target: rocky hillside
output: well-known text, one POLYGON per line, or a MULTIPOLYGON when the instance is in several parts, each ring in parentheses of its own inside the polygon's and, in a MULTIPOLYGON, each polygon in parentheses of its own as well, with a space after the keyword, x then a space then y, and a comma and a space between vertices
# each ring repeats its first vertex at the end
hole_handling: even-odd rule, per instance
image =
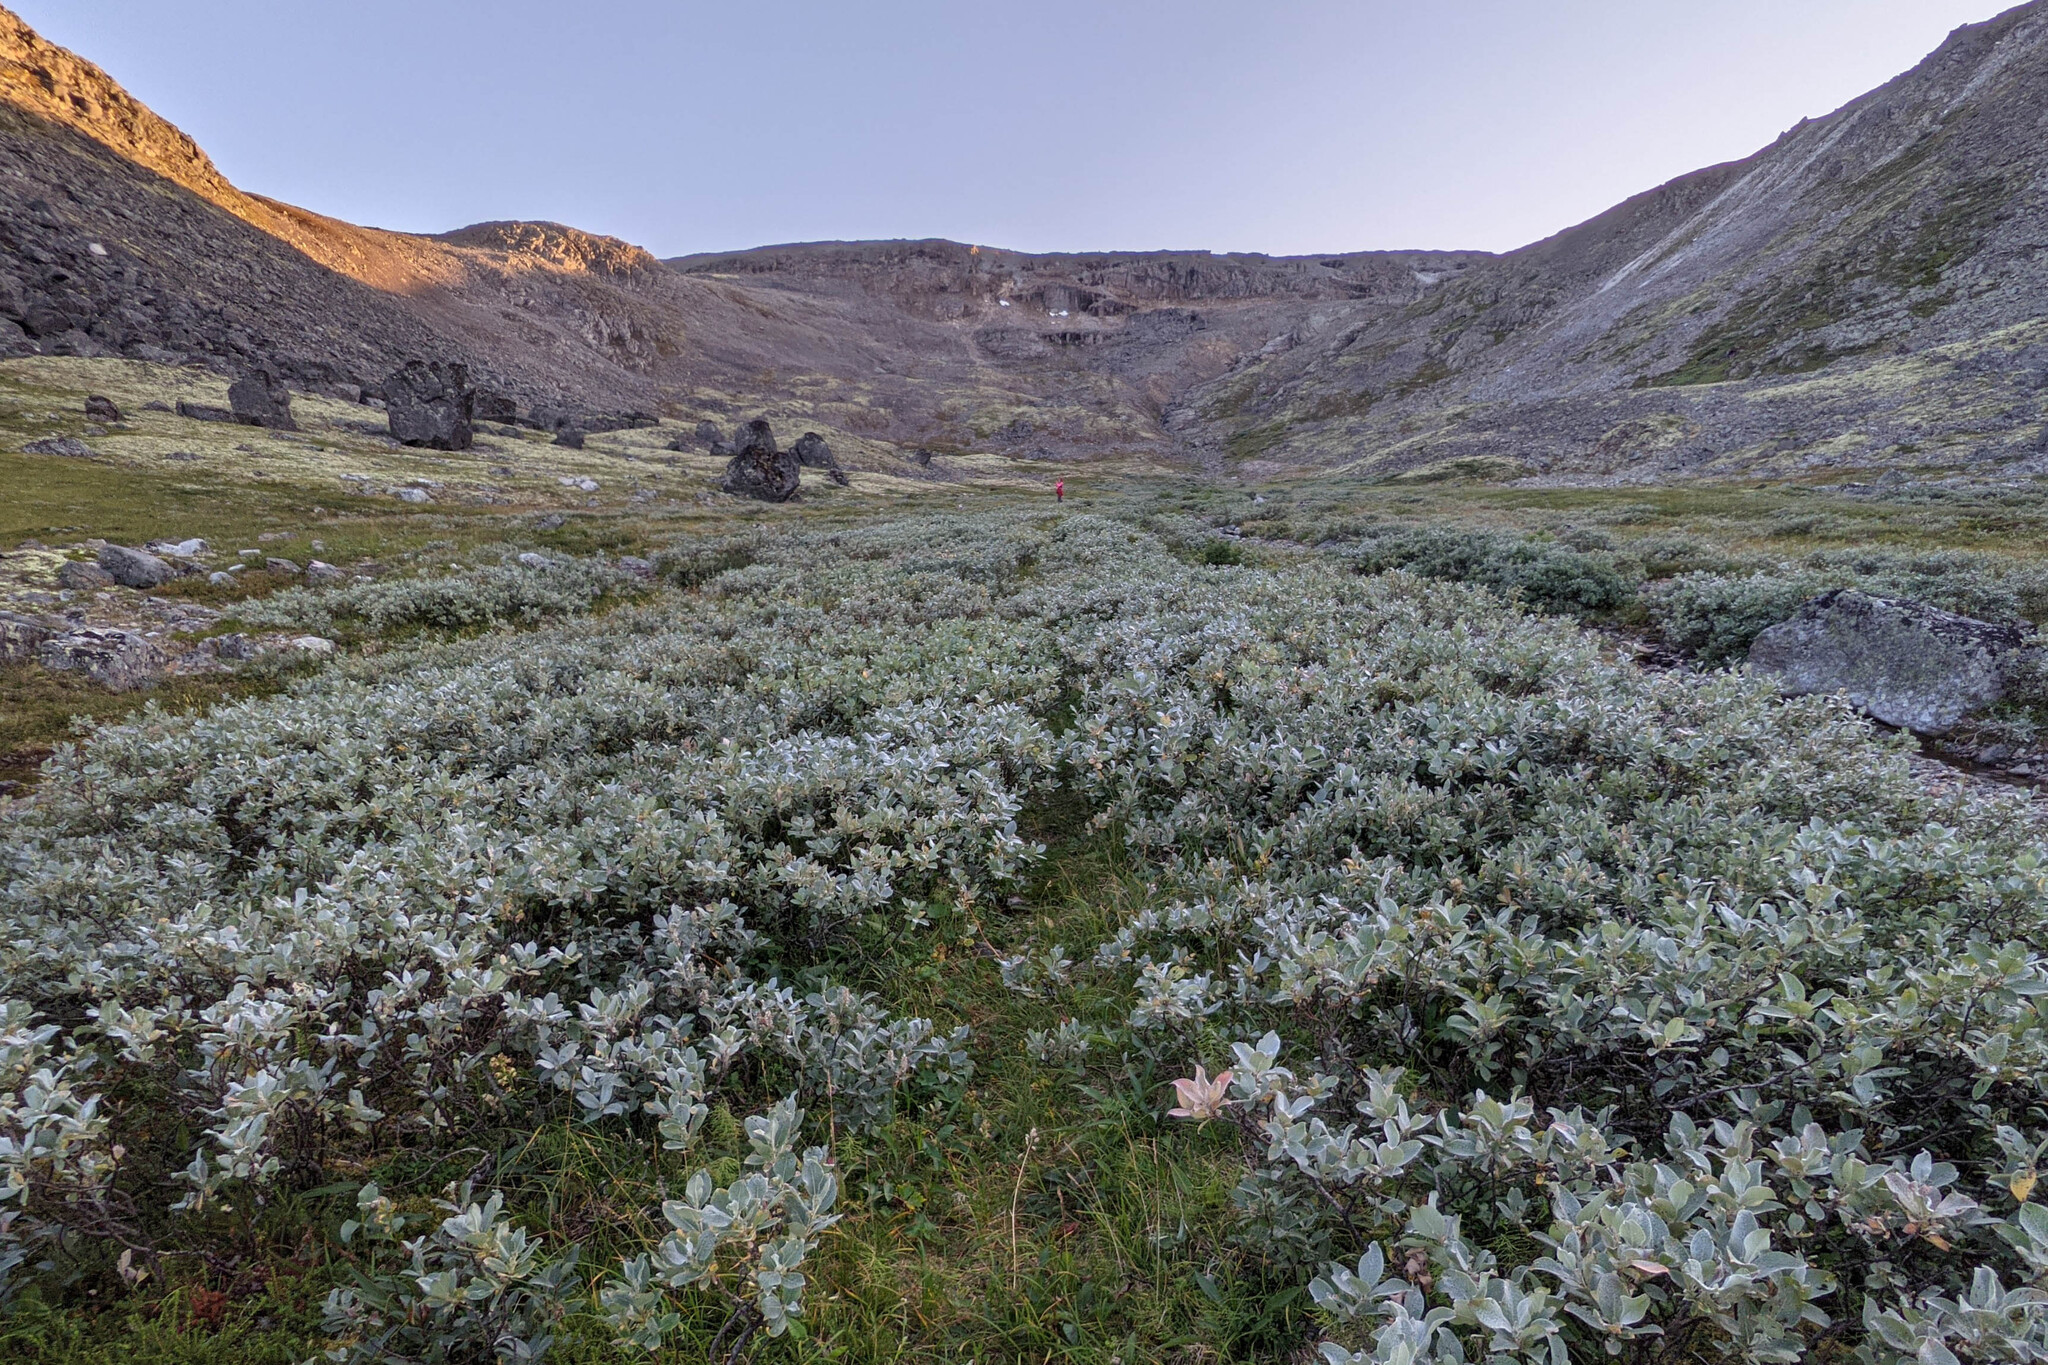
POLYGON ((463 359, 534 413, 651 411, 724 420, 756 409, 907 452, 919 447, 1065 459, 1122 453, 1260 474, 1338 464, 1394 475, 1629 479, 1907 463, 2029 471, 2043 456, 2048 326, 2048 0, 1959 31, 1915 70, 1744 160, 1685 176, 1516 253, 1378 252, 1292 258, 1184 252, 1029 255, 938 240, 794 245, 659 261, 640 247, 552 223, 491 222, 432 237, 355 227, 236 189, 196 145, 88 62, 49 44, 0 9, 0 354, 71 353, 197 360, 225 371, 272 363, 303 386, 360 387, 410 357, 463 359))
POLYGON ((1479 458, 1555 472, 1653 474, 1765 464, 1888 463, 1936 444, 1945 462, 2026 459, 2040 452, 2048 293, 2048 6, 2038 1, 1957 31, 1917 68, 1824 118, 1804 122, 1749 159, 1689 174, 1557 236, 1467 270, 1421 301, 1300 349, 1259 359, 1199 393, 1174 415, 1174 426, 1209 457, 1266 465, 1362 460, 1390 471, 1479 458), (1951 382, 1940 413, 1923 405, 1925 384, 1951 382))

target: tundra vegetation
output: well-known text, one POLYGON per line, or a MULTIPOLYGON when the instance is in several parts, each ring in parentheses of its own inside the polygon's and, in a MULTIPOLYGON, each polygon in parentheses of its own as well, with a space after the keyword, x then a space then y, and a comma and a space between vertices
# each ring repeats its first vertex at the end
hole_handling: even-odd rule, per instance
MULTIPOLYGON (((10 1358, 202 1361, 731 1360, 1968 1361, 2048 1358, 2048 1211, 2034 1198, 2048 1127, 2040 1093, 2048 874, 2020 797, 1930 793, 1891 738, 1827 698, 1784 702, 1734 671, 1645 672, 1570 618, 1643 626, 1688 577, 1923 574, 2029 614, 2037 591, 2025 561, 1969 549, 1936 570, 1918 545, 1840 563, 1717 539, 1682 547, 1664 527, 1507 506, 1168 493, 1105 507, 762 523, 729 535, 670 536, 653 588, 628 590, 600 556, 544 569, 486 562, 247 603, 250 616, 347 624, 353 644, 333 663, 184 714, 150 706, 60 746, 0 833, 0 1245, 10 1358)), ((1738 635, 1756 612, 1690 587, 1685 611, 1738 635)))

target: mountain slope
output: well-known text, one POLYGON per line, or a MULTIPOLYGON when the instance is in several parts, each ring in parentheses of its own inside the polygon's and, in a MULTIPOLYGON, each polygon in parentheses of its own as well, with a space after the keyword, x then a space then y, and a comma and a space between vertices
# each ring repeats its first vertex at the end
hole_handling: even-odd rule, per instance
MULTIPOLYGON (((2016 394, 2029 389, 2040 339, 2031 329, 2048 311, 2048 6, 2037 1, 1957 32, 1915 69, 1824 118, 1803 123, 1751 158, 1687 175, 1577 227, 1474 269, 1417 305, 1298 353, 1264 359, 1194 397, 1175 423, 1193 444, 1275 463, 1365 459, 1386 470, 1481 454, 1511 456, 1535 468, 1592 467, 1616 420, 1705 424, 1706 442, 1680 442, 1694 466, 1741 453, 1753 433, 1741 409, 1761 403, 1795 419, 1794 442, 1839 441, 1845 412, 1778 401, 1795 379, 1825 369, 1851 388, 1884 357, 1948 347, 1979 372, 2010 368, 2016 394), (1452 411, 1431 441, 1412 440, 1414 422, 1452 411), (1721 389, 1623 401, 1636 388, 1695 389, 1721 389)), ((1973 432, 1980 446, 2025 453, 2038 411, 1973 432)))

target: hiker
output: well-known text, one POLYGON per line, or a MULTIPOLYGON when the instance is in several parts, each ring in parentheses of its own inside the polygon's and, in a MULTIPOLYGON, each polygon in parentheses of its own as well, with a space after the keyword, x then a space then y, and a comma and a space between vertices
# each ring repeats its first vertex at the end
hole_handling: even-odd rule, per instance
POLYGON ((1063 503, 1064 487, 1064 480, 1061 479, 1056 482, 1055 488, 1056 502, 1063 503))

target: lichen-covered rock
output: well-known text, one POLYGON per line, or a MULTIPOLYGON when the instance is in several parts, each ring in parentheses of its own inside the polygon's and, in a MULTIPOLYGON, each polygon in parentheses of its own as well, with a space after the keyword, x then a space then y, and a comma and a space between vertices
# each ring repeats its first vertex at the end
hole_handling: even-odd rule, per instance
POLYGON ((275 372, 267 368, 259 368, 241 376, 229 388, 229 400, 234 420, 240 424, 287 431, 300 430, 291 412, 291 399, 288 387, 275 372))
POLYGON ((99 564, 89 561, 75 560, 68 561, 58 570, 57 579, 59 587, 71 590, 90 590, 115 587, 115 579, 99 564))
POLYGON ((403 444, 442 450, 465 450, 472 447, 475 393, 470 384, 467 366, 456 362, 423 362, 411 360, 384 380, 383 391, 391 436, 403 444))
POLYGON ((739 443, 720 485, 727 492, 766 501, 781 502, 796 498, 800 486, 801 464, 795 451, 778 451, 770 424, 764 419, 753 419, 737 432, 739 443))
POLYGON ((160 586, 178 576, 179 571, 166 561, 143 550, 109 544, 101 548, 98 557, 98 565, 119 585, 137 589, 150 589, 160 586))
POLYGON ((92 458, 98 453, 80 439, 67 437, 52 437, 29 442, 22 447, 25 454, 55 455, 77 458, 92 458))
POLYGON ((97 684, 113 691, 135 690, 153 685, 163 673, 167 658, 155 644, 139 633, 118 628, 80 628, 44 641, 36 651, 36 659, 47 668, 60 671, 78 671, 97 684))
POLYGON ((1748 654, 1751 669, 1774 677, 1785 696, 1844 692, 1853 704, 1884 723, 1926 734, 1943 734, 1967 716, 1997 702, 2003 693, 2002 661, 2024 642, 2019 629, 1952 614, 1912 600, 1882 598, 1843 588, 1805 602, 1794 617, 1758 634, 1748 654))
POLYGON ((32 618, 0 610, 0 663, 12 664, 25 662, 34 657, 38 647, 59 633, 32 618))
POLYGON ((118 406, 109 398, 103 395, 89 394, 84 403, 84 415, 89 421, 104 422, 121 422, 123 418, 118 406))

